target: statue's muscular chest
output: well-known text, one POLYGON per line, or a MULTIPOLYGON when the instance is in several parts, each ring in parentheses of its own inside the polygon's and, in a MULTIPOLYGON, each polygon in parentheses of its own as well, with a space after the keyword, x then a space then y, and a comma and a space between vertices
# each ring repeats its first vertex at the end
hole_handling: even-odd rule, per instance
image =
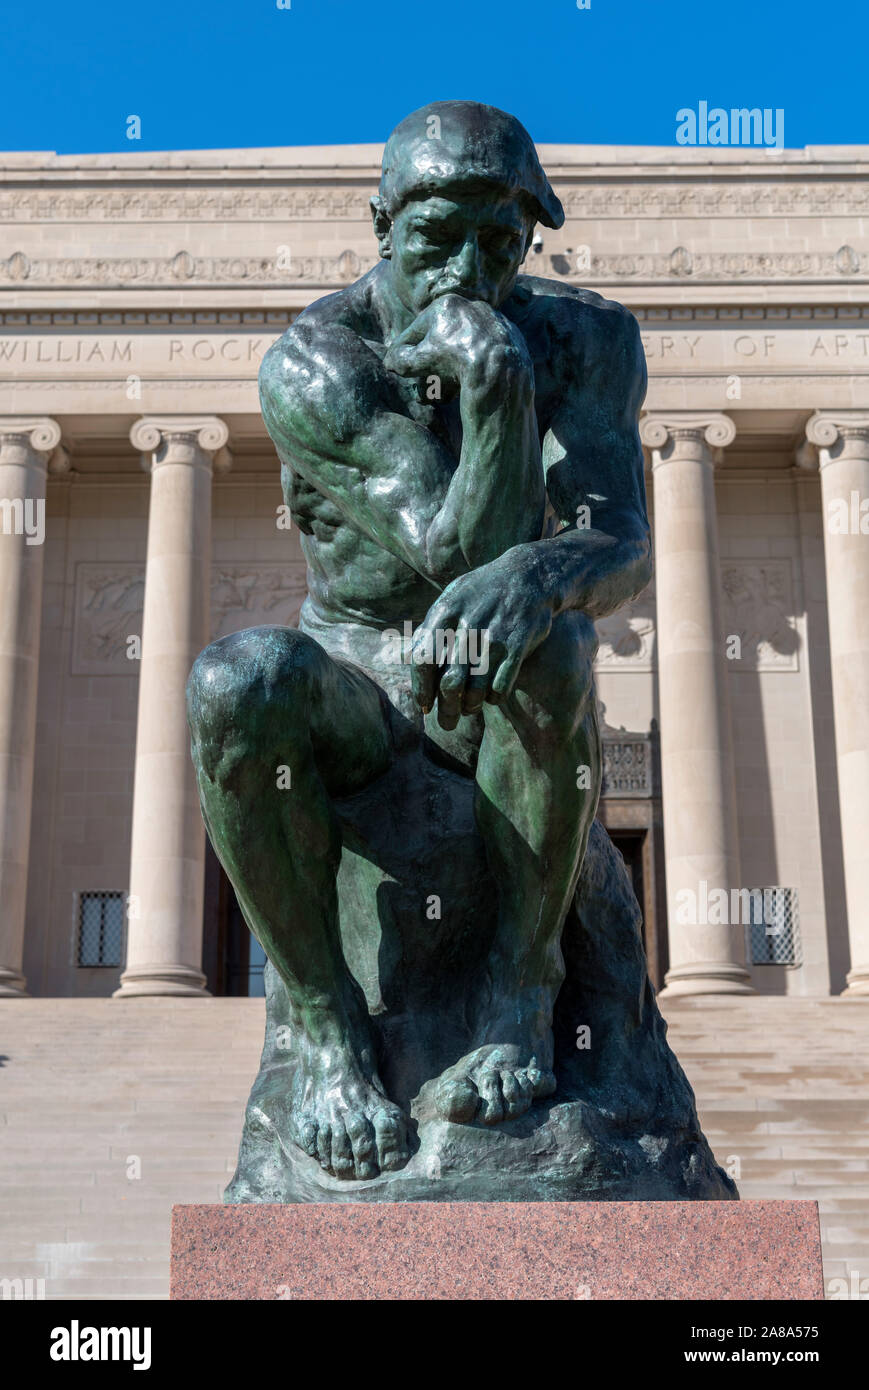
MULTIPOLYGON (((393 386, 406 414, 440 438, 458 463, 462 445, 462 430, 460 398, 455 396, 447 401, 441 398, 436 379, 431 378, 421 381, 393 374, 393 386)), ((563 394, 563 368, 559 359, 558 346, 548 331, 548 325, 539 323, 535 318, 528 318, 521 326, 534 367, 535 389, 535 408, 541 441, 563 394)), ((386 351, 386 344, 365 338, 367 346, 382 359, 386 351)))
MULTIPOLYGON (((524 337, 534 366, 535 384, 535 410, 541 442, 566 391, 564 345, 544 314, 533 312, 524 315, 519 325, 524 337)), ((358 547, 382 555, 380 547, 360 536, 355 527, 349 526, 337 505, 296 475, 291 478, 292 512, 301 528, 322 545, 327 544, 334 564, 338 562, 346 546, 358 560, 358 547)), ((430 431, 442 441, 458 466, 462 445, 461 398, 439 399, 436 383, 391 375, 396 404, 405 414, 430 431)), ((386 343, 360 334, 368 347, 382 359, 386 351, 386 343)), ((394 563, 404 569, 402 562, 394 563)))

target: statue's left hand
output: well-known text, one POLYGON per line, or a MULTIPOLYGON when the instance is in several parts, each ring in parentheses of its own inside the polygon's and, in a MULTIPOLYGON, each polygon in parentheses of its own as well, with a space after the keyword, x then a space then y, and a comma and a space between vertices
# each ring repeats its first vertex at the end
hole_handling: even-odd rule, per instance
POLYGON ((425 713, 438 703, 438 723, 445 729, 455 728, 461 715, 477 713, 485 701, 498 705, 511 693, 522 664, 547 637, 553 622, 553 607, 540 582, 537 547, 520 544, 493 561, 452 581, 433 605, 414 637, 412 679, 415 698, 425 713), (456 633, 452 657, 443 659, 444 637, 437 634, 456 633))

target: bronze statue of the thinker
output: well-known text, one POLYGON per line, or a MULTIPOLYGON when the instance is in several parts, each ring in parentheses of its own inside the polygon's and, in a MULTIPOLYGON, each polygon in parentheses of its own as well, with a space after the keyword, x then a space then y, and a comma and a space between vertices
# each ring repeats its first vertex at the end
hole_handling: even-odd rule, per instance
POLYGON ((652 574, 638 418, 647 380, 639 332, 631 313, 592 292, 519 272, 538 222, 557 229, 565 217, 526 131, 512 115, 469 101, 447 101, 413 112, 389 137, 372 214, 382 260, 356 283, 309 306, 266 355, 259 378, 263 416, 280 458, 284 497, 304 538, 309 590, 298 629, 264 626, 219 639, 199 656, 189 681, 189 716, 204 819, 247 922, 269 959, 266 1052, 249 1107, 231 1201, 736 1196, 701 1135, 689 1086, 669 1049, 644 964, 638 907, 621 860, 596 818, 602 757, 593 678, 595 623, 640 593, 652 574))

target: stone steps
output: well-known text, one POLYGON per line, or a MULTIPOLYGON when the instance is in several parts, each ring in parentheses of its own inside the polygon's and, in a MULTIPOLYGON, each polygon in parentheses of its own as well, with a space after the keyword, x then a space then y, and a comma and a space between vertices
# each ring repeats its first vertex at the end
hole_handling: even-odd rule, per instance
MULTIPOLYGON (((262 1047, 263 1003, 258 1000, 133 999, 125 1000, 5 1000, 0 1011, 0 1277, 45 1278, 47 1298, 162 1298, 168 1293, 168 1225, 173 1202, 217 1202, 234 1167, 245 1103, 262 1047), (127 1179, 127 1159, 134 1154, 141 1162, 141 1177, 127 1179)), ((676 1000, 666 1004, 670 1040, 696 1092, 701 1121, 720 1163, 738 1157, 743 1197, 817 1198, 821 1209, 826 1277, 869 1273, 869 1014, 869 1001, 751 998, 676 1000)))

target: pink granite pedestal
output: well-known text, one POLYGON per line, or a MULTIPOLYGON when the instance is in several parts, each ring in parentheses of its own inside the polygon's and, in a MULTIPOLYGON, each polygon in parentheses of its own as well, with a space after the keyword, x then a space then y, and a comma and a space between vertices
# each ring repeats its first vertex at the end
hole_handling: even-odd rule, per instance
POLYGON ((412 1203, 174 1206, 171 1248, 171 1298, 181 1300, 518 1299, 587 1299, 606 1300, 823 1299, 819 1214, 815 1201, 734 1201, 730 1202, 518 1203, 412 1203))

